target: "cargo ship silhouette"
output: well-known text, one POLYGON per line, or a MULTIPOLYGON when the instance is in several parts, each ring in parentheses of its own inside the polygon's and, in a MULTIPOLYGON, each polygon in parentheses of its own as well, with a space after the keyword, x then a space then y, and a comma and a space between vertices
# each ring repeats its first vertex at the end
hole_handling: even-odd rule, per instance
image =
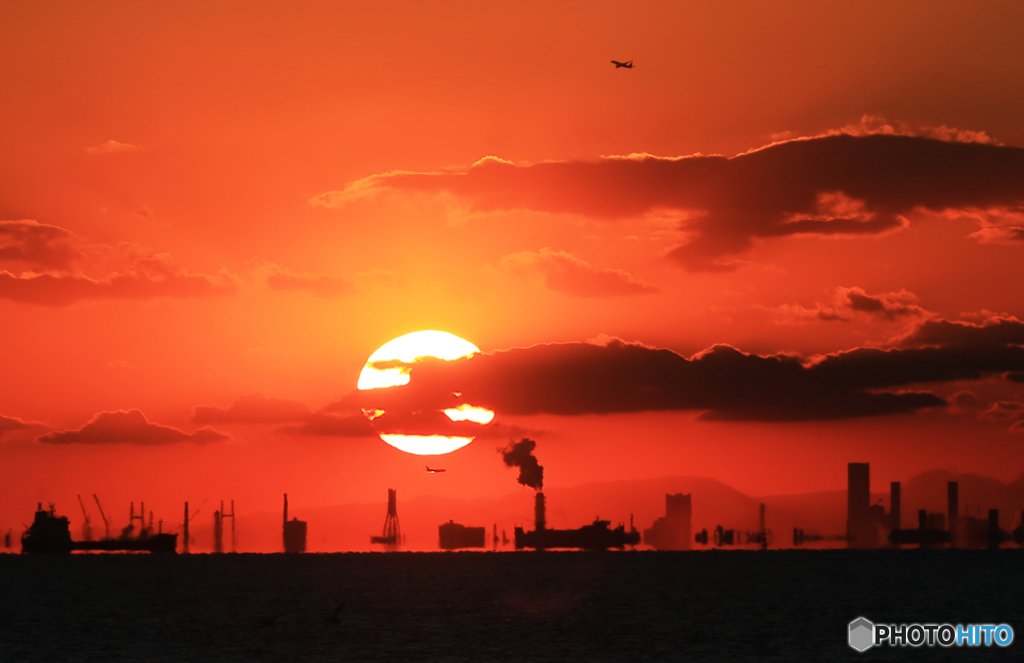
POLYGON ((73 541, 71 537, 68 518, 55 514, 55 507, 52 503, 47 510, 39 503, 33 523, 22 535, 22 552, 33 554, 68 554, 74 551, 137 551, 159 553, 176 553, 177 534, 161 533, 149 535, 145 529, 139 537, 133 538, 126 536, 119 539, 108 538, 98 541, 73 541))

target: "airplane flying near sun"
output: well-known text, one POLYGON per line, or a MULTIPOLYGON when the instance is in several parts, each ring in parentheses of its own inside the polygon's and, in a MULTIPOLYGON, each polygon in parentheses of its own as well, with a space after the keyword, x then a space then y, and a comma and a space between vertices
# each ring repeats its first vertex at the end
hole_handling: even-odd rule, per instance
POLYGON ((633 64, 633 59, 626 62, 622 62, 611 60, 611 63, 614 64, 616 69, 623 68, 632 69, 634 65, 633 64))
POLYGON ((440 468, 442 469, 435 469, 431 468, 428 466, 426 466, 426 471, 429 473, 441 473, 446 472, 446 469, 440 468))

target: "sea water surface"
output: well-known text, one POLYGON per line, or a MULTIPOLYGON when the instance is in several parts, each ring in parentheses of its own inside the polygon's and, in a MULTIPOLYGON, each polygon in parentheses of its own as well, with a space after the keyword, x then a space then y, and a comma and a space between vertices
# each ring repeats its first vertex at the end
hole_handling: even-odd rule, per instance
POLYGON ((1023 550, 967 550, 606 552, 247 554, 153 556, 146 554, 80 554, 65 556, 0 555, 0 661, 593 661, 898 660, 910 655, 922 660, 1021 660, 1024 647, 1023 550), (1009 623, 1017 634, 1011 647, 872 649, 861 655, 847 646, 847 624, 860 615, 876 622, 965 623, 1009 623))

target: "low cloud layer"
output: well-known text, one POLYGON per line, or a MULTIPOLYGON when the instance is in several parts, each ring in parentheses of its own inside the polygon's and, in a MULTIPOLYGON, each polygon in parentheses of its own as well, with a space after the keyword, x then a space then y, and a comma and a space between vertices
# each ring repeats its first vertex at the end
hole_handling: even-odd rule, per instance
POLYGON ((657 288, 639 281, 623 270, 597 268, 565 251, 557 251, 546 247, 537 252, 523 252, 506 256, 501 262, 511 272, 526 275, 536 275, 542 278, 548 288, 574 296, 592 298, 606 298, 658 292, 657 288))
POLYGON ((137 410, 122 411, 99 413, 88 423, 78 430, 51 433, 40 437, 39 442, 54 444, 127 444, 149 446, 186 442, 202 444, 227 440, 228 436, 210 428, 203 428, 189 434, 176 428, 150 423, 141 411, 137 410))
POLYGON ((310 410, 304 403, 284 399, 268 398, 259 392, 238 398, 229 408, 214 406, 200 406, 195 408, 191 423, 200 424, 276 424, 303 421, 309 418, 310 410))
POLYGON ((927 321, 917 326, 901 340, 901 346, 910 347, 932 345, 959 345, 982 346, 1024 345, 1024 322, 1012 317, 993 317, 981 323, 976 323, 939 319, 927 321))
MULTIPOLYGON (((601 221, 676 211, 681 217, 679 229, 689 239, 671 252, 671 257, 693 272, 730 270, 730 260, 751 248, 755 240, 800 235, 844 236, 877 235, 902 228, 913 210, 975 212, 1001 218, 1024 206, 1024 149, 977 142, 964 142, 891 134, 854 135, 842 134, 778 143, 730 158, 711 156, 665 158, 646 155, 604 158, 598 161, 545 162, 532 165, 519 165, 489 157, 460 172, 419 173, 395 172, 372 176, 313 198, 313 205, 336 206, 385 190, 452 194, 477 211, 529 210, 576 214, 601 221)), ((1000 226, 1001 237, 1013 239, 1016 232, 1014 224, 1000 226)))
POLYGON ((184 270, 176 269, 158 274, 136 271, 126 274, 115 274, 98 280, 82 275, 56 275, 48 274, 20 276, 7 272, 0 272, 0 298, 39 305, 62 307, 81 301, 108 300, 205 297, 233 294, 238 289, 234 281, 227 277, 218 278, 200 274, 190 274, 184 270))
POLYGON ((895 322, 910 318, 927 318, 933 314, 917 304, 917 296, 906 290, 895 292, 870 294, 860 287, 840 287, 835 290, 831 301, 818 303, 812 308, 794 304, 786 304, 768 308, 779 323, 792 323, 814 321, 849 322, 855 320, 871 319, 884 322, 895 322))
MULTIPOLYGON (((922 384, 981 379, 996 374, 1024 370, 1024 349, 1013 343, 985 340, 990 324, 968 326, 962 343, 935 346, 931 345, 885 349, 862 347, 809 360, 797 356, 748 354, 727 345, 716 345, 688 359, 669 350, 615 340, 602 345, 587 343, 548 344, 481 354, 449 362, 425 360, 410 365, 410 385, 351 394, 348 405, 393 411, 431 411, 465 402, 509 415, 577 415, 664 410, 696 410, 705 419, 775 421, 824 420, 904 413, 946 405, 946 401, 935 393, 919 389, 922 384)), ((920 324, 919 332, 933 322, 920 324)))
POLYGON ((191 273, 176 263, 170 255, 149 251, 137 245, 125 242, 115 245, 90 244, 65 229, 32 221, 1 221, 0 226, 0 299, 47 306, 64 307, 80 301, 122 299, 186 298, 233 294, 238 288, 238 279, 225 272, 212 275, 191 273))

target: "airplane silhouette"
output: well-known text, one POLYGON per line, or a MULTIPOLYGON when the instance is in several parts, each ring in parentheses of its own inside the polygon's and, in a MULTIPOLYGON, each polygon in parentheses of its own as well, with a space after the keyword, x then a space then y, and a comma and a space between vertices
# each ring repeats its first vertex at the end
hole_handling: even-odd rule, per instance
POLYGON ((426 466, 426 471, 429 473, 441 473, 446 471, 446 469, 433 469, 428 466, 426 466))
POLYGON ((623 68, 632 69, 634 65, 632 60, 626 62, 622 62, 611 60, 611 63, 614 64, 616 69, 623 68))

